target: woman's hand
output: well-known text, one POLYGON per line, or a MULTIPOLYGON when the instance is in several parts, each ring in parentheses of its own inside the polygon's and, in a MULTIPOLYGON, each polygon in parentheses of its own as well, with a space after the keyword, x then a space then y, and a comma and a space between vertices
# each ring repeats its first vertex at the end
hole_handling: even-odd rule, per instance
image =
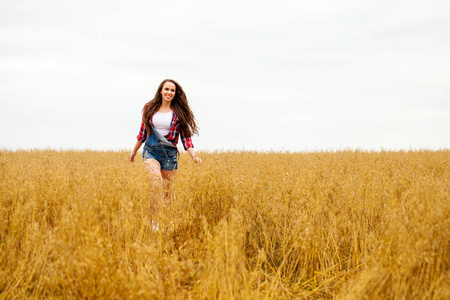
POLYGON ((143 143, 138 140, 135 145, 131 153, 130 153, 128 158, 130 162, 134 162, 134 159, 136 155, 138 150, 139 150, 143 143))
POLYGON ((186 150, 189 154, 195 163, 200 165, 202 162, 202 160, 195 155, 195 152, 193 148, 191 147, 186 150))
POLYGON ((134 162, 134 159, 137 153, 134 151, 132 151, 129 155, 129 160, 130 162, 134 162))
POLYGON ((196 164, 201 165, 202 161, 199 157, 195 156, 192 157, 192 158, 196 164))

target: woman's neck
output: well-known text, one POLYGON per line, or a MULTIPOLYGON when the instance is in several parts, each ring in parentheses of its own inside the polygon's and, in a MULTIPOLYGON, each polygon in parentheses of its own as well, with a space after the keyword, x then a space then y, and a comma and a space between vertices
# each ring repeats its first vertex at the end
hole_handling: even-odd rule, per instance
POLYGON ((171 111, 172 110, 170 105, 170 101, 169 103, 163 101, 160 108, 159 108, 158 112, 162 112, 162 113, 171 111))

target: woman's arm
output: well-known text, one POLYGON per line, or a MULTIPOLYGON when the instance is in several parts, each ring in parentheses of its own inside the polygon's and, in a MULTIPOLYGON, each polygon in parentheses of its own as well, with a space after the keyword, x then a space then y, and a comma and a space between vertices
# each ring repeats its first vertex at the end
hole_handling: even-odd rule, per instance
POLYGON ((194 161, 195 163, 200 164, 202 163, 202 160, 198 157, 195 155, 195 151, 194 148, 190 147, 187 149, 186 150, 194 161))
POLYGON ((137 153, 137 152, 145 141, 146 141, 147 137, 147 135, 144 123, 142 120, 138 136, 137 137, 137 141, 132 151, 129 156, 129 160, 130 162, 134 162, 134 158, 137 153))
POLYGON ((139 150, 143 143, 138 140, 135 145, 133 150, 132 151, 129 156, 129 160, 130 162, 134 162, 134 159, 136 155, 138 150, 139 150))

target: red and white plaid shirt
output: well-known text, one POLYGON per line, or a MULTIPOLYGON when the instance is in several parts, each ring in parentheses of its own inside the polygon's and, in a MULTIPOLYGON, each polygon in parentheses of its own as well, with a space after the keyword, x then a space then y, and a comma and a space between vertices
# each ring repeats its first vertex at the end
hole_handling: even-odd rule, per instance
MULTIPOLYGON (((174 112, 173 113, 173 114, 169 132, 168 134, 164 136, 165 138, 175 146, 177 146, 179 135, 181 135, 181 139, 184 149, 186 150, 189 148, 194 148, 191 137, 184 137, 180 132, 180 124, 178 118, 174 112)), ((144 122, 142 120, 139 133, 137 137, 138 140, 143 143, 146 141, 148 135, 146 131, 144 122)), ((151 124, 153 127, 153 121, 152 123, 153 115, 150 119, 151 124)))

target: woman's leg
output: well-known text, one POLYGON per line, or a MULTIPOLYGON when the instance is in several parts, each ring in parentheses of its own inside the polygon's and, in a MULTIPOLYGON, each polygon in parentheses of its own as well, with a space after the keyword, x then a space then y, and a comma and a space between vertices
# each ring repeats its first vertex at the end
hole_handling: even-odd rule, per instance
POLYGON ((160 164, 157 160, 153 159, 144 159, 144 165, 150 176, 152 185, 160 187, 162 185, 161 168, 160 164))
POLYGON ((171 206, 172 202, 172 198, 171 187, 172 183, 175 178, 177 171, 178 170, 169 171, 165 170, 161 170, 161 174, 163 181, 163 187, 164 185, 166 199, 169 199, 169 203, 171 206))
POLYGON ((151 198, 151 208, 154 220, 155 219, 158 223, 159 204, 159 200, 161 191, 163 184, 163 182, 160 163, 154 159, 144 159, 144 165, 150 176, 150 181, 153 188, 153 192, 151 198))

